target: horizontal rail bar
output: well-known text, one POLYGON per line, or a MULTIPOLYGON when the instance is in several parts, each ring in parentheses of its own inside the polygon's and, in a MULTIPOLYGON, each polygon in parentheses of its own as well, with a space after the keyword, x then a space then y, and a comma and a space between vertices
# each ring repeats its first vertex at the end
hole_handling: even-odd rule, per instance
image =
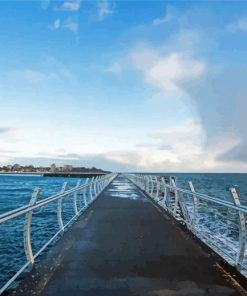
POLYGON ((92 183, 101 181, 99 180, 95 180, 97 181, 88 182, 87 184, 68 190, 63 193, 56 194, 45 199, 39 201, 34 205, 33 206, 27 205, 8 212, 0 215, 0 224, 24 214, 25 214, 30 211, 40 208, 48 204, 58 200, 61 198, 63 198, 71 194, 82 190, 87 187, 89 187, 92 183))
MULTIPOLYGON (((162 185, 160 186, 164 186, 170 189, 179 191, 179 192, 190 195, 191 196, 195 196, 203 200, 209 201, 220 205, 225 206, 232 209, 239 211, 241 211, 247 214, 247 206, 245 206, 241 205, 237 206, 233 203, 228 201, 219 199, 220 198, 210 196, 197 192, 192 192, 189 190, 180 188, 176 186, 168 185, 168 184, 157 181, 158 182, 162 185)), ((154 180, 153 182, 155 182, 154 180)))

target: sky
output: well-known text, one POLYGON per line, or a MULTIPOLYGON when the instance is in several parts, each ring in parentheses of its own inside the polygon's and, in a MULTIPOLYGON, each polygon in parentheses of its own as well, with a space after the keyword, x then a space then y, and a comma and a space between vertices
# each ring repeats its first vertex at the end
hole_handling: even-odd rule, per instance
POLYGON ((247 1, 110 1, 106 0, 20 1, 0 1, 0 165, 19 163, 23 165, 49 165, 54 162, 58 165, 71 164, 75 166, 93 166, 114 171, 171 172, 247 172, 247 128, 246 124, 247 96, 247 1))

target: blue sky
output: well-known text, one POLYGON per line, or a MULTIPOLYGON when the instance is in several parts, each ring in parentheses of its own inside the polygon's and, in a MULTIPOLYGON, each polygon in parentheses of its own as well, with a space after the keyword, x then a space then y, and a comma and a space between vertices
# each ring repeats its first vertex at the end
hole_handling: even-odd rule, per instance
POLYGON ((0 1, 0 119, 0 164, 14 163, 44 165, 54 162, 59 165, 66 164, 94 166, 112 170, 167 171, 246 172, 247 156, 246 110, 247 100, 247 1, 82 1, 77 0, 47 1, 0 1))

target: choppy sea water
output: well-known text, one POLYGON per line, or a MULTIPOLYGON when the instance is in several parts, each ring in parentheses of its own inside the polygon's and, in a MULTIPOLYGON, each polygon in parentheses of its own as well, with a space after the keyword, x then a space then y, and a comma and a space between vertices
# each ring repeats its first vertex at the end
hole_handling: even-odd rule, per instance
MULTIPOLYGON (((0 214, 28 204, 33 190, 37 186, 41 188, 41 194, 39 199, 43 199, 60 191, 64 182, 68 182, 67 189, 74 187, 78 179, 70 178, 53 178, 38 176, 26 176, 0 175, 0 214)), ((169 174, 177 177, 177 186, 188 189, 188 181, 192 181, 196 191, 223 199, 232 200, 228 188, 236 185, 240 198, 242 204, 247 205, 247 174, 169 174)), ((26 261, 23 245, 23 239, 24 217, 19 217, 0 225, 0 286, 2 286, 26 261)), ((227 243, 231 248, 235 248, 237 244, 237 228, 235 227, 236 217, 233 212, 233 227, 226 227, 227 223, 224 219, 225 215, 224 209, 215 208, 214 205, 205 205, 202 203, 199 208, 199 214, 200 220, 199 227, 203 227, 203 231, 209 236, 213 233, 215 238, 220 240, 224 239, 224 244, 229 237, 229 243, 227 243)), ((34 254, 52 237, 58 229, 57 218, 56 214, 57 202, 46 207, 41 211, 34 214, 32 222, 32 228, 31 235, 34 254)), ((73 215, 73 196, 63 201, 63 218, 65 224, 73 215)), ((229 217, 229 213, 227 213, 227 220, 229 217)), ((190 201, 187 206, 190 207, 190 201)))
MULTIPOLYGON (((239 246, 239 234, 240 230, 239 221, 240 217, 238 211, 229 208, 225 206, 216 204, 210 201, 203 200, 198 198, 197 203, 197 208, 196 221, 194 227, 194 231, 198 237, 223 257, 230 264, 235 265, 238 256, 239 246)), ((237 190, 240 201, 242 205, 247 205, 247 174, 174 174, 177 178, 177 186, 181 188, 189 189, 188 181, 192 181, 196 191, 207 195, 216 197, 222 200, 233 202, 233 198, 230 192, 229 188, 234 186, 237 190)), ((194 217, 194 205, 192 195, 188 194, 181 194, 189 214, 191 218, 194 217)), ((245 248, 244 261, 241 263, 240 272, 247 277, 247 248, 245 248)), ((244 214, 246 222, 247 220, 247 216, 244 214)))
MULTIPOLYGON (((10 211, 16 208, 20 207, 29 203, 34 187, 39 187, 42 189, 38 200, 54 195, 60 191, 64 182, 68 182, 66 189, 69 189, 75 187, 78 179, 74 178, 52 178, 40 176, 14 175, 0 175, 0 214, 10 211)), ((22 216, 0 224, 0 287, 18 271, 26 262, 25 254, 23 244, 24 215, 22 216)), ((34 255, 59 229, 57 221, 57 202, 54 202, 44 207, 41 211, 34 212, 32 221, 31 232, 31 237, 34 255)), ((72 194, 69 198, 65 198, 63 202, 63 216, 64 224, 70 220, 74 216, 73 203, 73 198, 72 194)), ((82 179, 81 184, 85 182, 86 179, 82 179)))
POLYGON ((170 174, 176 176, 177 176, 178 185, 179 187, 189 189, 188 185, 188 181, 192 181, 194 185, 196 191, 205 194, 227 200, 232 201, 232 198, 229 191, 229 187, 236 186, 242 205, 247 205, 247 174, 225 173, 211 173, 203 174, 195 173, 193 174, 170 174))

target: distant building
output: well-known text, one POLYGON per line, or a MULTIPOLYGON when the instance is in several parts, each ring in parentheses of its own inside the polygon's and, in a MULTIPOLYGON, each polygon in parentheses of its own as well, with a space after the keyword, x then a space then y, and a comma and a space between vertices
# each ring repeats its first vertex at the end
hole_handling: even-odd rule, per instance
POLYGON ((73 167, 71 166, 73 165, 64 165, 63 170, 66 172, 71 172, 73 167))
POLYGON ((12 168, 13 171, 19 171, 21 168, 22 167, 18 164, 14 164, 12 168))
POLYGON ((51 164, 50 168, 50 172, 56 172, 56 166, 53 162, 53 164, 51 164))

